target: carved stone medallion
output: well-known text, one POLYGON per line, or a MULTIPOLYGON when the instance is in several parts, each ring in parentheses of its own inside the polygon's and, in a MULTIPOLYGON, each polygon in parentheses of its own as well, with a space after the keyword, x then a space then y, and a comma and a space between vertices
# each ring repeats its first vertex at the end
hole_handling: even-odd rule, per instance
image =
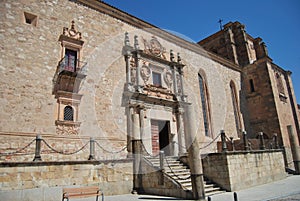
POLYGON ((164 78, 165 82, 170 90, 173 83, 173 75, 172 74, 169 70, 164 73, 164 78))
POLYGON ((151 75, 151 71, 148 65, 146 64, 148 63, 144 63, 142 67, 141 66, 141 70, 140 73, 145 85, 147 85, 149 79, 151 75))
POLYGON ((165 53, 166 51, 165 49, 157 39, 155 36, 151 36, 153 37, 148 41, 145 39, 143 39, 144 47, 144 51, 145 53, 154 55, 154 56, 166 59, 165 53))

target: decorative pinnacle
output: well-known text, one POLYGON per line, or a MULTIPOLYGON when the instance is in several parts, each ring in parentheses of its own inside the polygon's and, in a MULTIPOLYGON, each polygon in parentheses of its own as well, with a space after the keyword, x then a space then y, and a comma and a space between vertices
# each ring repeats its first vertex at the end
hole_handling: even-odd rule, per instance
POLYGON ((173 50, 170 50, 170 59, 173 63, 174 59, 174 55, 173 50))
POLYGON ((130 46, 130 44, 129 35, 127 31, 125 34, 125 41, 124 39, 125 43, 125 46, 130 46))
POLYGON ((181 60, 180 53, 177 53, 177 62, 180 63, 181 63, 181 60))
POLYGON ((134 46, 136 50, 139 50, 140 49, 138 41, 138 37, 136 34, 134 37, 134 46))

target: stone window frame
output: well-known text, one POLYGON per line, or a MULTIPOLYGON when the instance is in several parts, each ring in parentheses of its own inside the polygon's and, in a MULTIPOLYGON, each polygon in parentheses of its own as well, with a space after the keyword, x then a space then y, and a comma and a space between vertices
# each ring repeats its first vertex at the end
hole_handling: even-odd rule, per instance
POLYGON ((62 122, 60 123, 66 122, 70 122, 70 120, 65 120, 64 115, 64 110, 66 106, 72 107, 73 111, 73 118, 72 122, 78 122, 78 110, 80 102, 81 95, 79 98, 79 100, 71 97, 67 97, 67 95, 63 95, 60 97, 58 97, 57 103, 58 101, 57 112, 57 121, 62 122))
POLYGON ((198 77, 199 91, 200 98, 202 110, 203 123, 205 131, 205 136, 209 137, 213 137, 212 123, 211 118, 211 111, 210 102, 209 93, 206 76, 205 72, 202 70, 201 69, 198 73, 198 77), (201 81, 202 79, 202 82, 199 81, 201 81), (201 85, 202 83, 202 87, 201 85), (200 79, 201 77, 201 80, 200 79))
POLYGON ((68 105, 64 107, 64 121, 74 121, 74 108, 70 105, 68 105))
POLYGON ((32 25, 36 27, 38 23, 38 16, 32 13, 31 13, 24 11, 23 16, 24 23, 27 24, 32 25))
POLYGON ((240 108, 238 100, 238 96, 236 86, 233 80, 231 80, 229 85, 230 85, 231 96, 233 108, 234 115, 236 127, 238 133, 238 137, 241 133, 242 129, 241 117, 239 108, 240 108))
POLYGON ((254 80, 255 79, 251 78, 249 80, 249 89, 250 93, 252 93, 256 92, 255 87, 254 80))
POLYGON ((167 67, 160 66, 150 63, 149 65, 151 73, 151 82, 153 86, 160 87, 165 87, 165 84, 163 78, 163 73, 166 68, 167 67), (160 78, 161 84, 160 86, 154 84, 153 79, 153 73, 155 73, 160 74, 160 78))

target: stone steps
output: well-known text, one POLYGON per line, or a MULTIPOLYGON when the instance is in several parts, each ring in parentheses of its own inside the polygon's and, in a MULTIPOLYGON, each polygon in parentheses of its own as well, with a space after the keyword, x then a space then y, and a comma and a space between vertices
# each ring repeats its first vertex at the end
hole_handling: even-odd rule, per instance
MULTIPOLYGON (((164 163, 165 174, 166 174, 170 177, 175 180, 181 185, 184 190, 192 191, 192 185, 190 175, 190 169, 179 161, 176 157, 166 157, 164 163)), ((225 192, 219 187, 211 182, 205 179, 204 184, 206 196, 209 196, 225 192)), ((156 167, 160 167, 159 158, 147 158, 152 164, 152 165, 156 167)))

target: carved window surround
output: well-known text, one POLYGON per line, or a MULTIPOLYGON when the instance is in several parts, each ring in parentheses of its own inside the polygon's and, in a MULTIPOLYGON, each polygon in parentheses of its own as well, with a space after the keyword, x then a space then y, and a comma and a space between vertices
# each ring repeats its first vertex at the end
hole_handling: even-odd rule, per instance
POLYGON ((54 86, 53 94, 57 100, 57 106, 56 110, 57 118, 55 122, 56 128, 56 133, 59 135, 75 135, 79 134, 79 128, 81 124, 78 119, 79 109, 79 105, 81 101, 82 96, 79 92, 80 87, 82 80, 86 77, 84 69, 86 64, 80 61, 82 54, 81 52, 84 42, 81 37, 81 33, 76 30, 74 21, 72 21, 70 28, 63 27, 63 33, 60 35, 59 40, 61 43, 62 48, 61 53, 61 58, 58 64, 56 73, 53 80, 54 86))
POLYGON ((142 41, 144 45, 144 49, 142 50, 139 45, 139 41, 137 36, 134 37, 134 45, 130 47, 130 43, 128 33, 125 33, 125 45, 123 48, 123 53, 125 57, 127 75, 126 76, 126 87, 129 92, 134 93, 142 93, 149 96, 166 99, 167 100, 184 100, 184 94, 182 82, 183 77, 182 70, 184 66, 181 62, 181 59, 178 52, 177 61, 176 61, 172 50, 170 50, 170 60, 165 56, 166 50, 154 35, 149 40, 142 38, 142 41), (157 77, 160 75, 162 77, 157 77))

